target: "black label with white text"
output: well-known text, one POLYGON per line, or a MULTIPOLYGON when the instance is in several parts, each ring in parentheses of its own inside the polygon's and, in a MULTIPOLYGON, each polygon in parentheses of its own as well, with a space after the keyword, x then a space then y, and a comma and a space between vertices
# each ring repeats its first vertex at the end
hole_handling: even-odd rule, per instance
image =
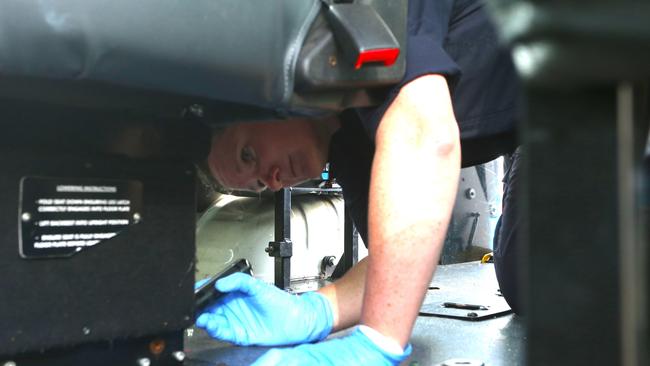
POLYGON ((19 253, 24 258, 68 257, 86 248, 97 245, 118 235, 131 225, 138 224, 142 219, 142 185, 139 181, 127 180, 24 177, 20 182, 21 202, 18 215, 20 234, 19 253))

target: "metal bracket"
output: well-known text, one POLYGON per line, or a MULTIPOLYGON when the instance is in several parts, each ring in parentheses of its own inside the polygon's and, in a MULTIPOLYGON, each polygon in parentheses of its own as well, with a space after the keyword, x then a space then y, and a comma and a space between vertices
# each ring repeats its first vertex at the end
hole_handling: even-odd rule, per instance
POLYGON ((283 241, 275 241, 269 242, 268 247, 264 250, 270 255, 268 256, 274 257, 287 258, 292 256, 292 242, 288 238, 283 241))
POLYGON ((292 252, 292 244, 290 237, 291 196, 292 194, 290 188, 284 188, 275 193, 275 232, 274 241, 271 241, 265 251, 274 258, 275 273, 274 274, 276 287, 287 290, 290 286, 291 260, 292 252))
POLYGON ((475 212, 468 215, 473 218, 472 225, 470 231, 469 237, 468 238, 467 247, 470 248, 473 246, 473 243, 475 235, 479 220, 480 214, 479 212, 475 212))

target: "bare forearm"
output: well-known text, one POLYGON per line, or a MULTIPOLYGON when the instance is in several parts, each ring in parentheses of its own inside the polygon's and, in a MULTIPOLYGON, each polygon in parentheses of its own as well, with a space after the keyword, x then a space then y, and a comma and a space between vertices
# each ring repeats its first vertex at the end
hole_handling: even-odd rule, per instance
POLYGON ((377 149, 373 165, 370 192, 369 221, 369 258, 361 321, 404 346, 408 341, 415 320, 438 260, 454 202, 460 166, 460 149, 456 125, 446 83, 442 77, 431 76, 407 90, 410 94, 400 94, 384 117, 377 133, 377 149), (418 190, 408 189, 417 184, 418 190))
POLYGON ((367 267, 367 258, 364 258, 341 278, 333 284, 320 289, 319 292, 328 298, 332 306, 334 321, 333 331, 337 331, 358 324, 360 319, 367 267))

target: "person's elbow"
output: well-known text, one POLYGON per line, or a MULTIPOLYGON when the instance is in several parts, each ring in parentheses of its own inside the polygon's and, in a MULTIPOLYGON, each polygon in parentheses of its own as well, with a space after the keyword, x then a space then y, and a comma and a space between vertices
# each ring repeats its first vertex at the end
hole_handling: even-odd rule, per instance
POLYGON ((386 137, 393 141, 401 139, 414 150, 442 158, 456 157, 460 155, 460 133, 454 113, 448 86, 445 77, 438 75, 426 75, 407 84, 403 87, 391 106, 378 132, 378 138, 386 137))
POLYGON ((431 127, 429 125, 421 129, 422 133, 420 139, 424 149, 428 150, 436 156, 442 158, 457 158, 460 154, 460 132, 455 118, 452 116, 444 115, 446 116, 436 116, 435 126, 431 127))

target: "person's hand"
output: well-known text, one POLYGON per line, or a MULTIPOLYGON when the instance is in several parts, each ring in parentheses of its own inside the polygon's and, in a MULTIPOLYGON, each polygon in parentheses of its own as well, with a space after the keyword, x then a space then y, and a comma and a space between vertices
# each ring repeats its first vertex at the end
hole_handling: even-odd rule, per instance
POLYGON ((339 365, 359 365, 388 366, 397 365, 408 357, 412 351, 409 344, 406 350, 399 354, 388 352, 376 344, 358 328, 348 336, 333 339, 318 343, 301 345, 293 348, 273 349, 267 352, 251 366, 270 366, 274 365, 291 366, 299 366, 324 365, 328 366, 339 365))
POLYGON ((216 339, 240 345, 261 345, 265 346, 288 345, 322 340, 331 332, 333 321, 331 306, 328 299, 319 293, 311 292, 300 295, 293 295, 246 274, 236 273, 216 282, 216 289, 227 294, 222 299, 207 307, 206 311, 197 318, 196 325, 206 330, 209 335, 216 339))

